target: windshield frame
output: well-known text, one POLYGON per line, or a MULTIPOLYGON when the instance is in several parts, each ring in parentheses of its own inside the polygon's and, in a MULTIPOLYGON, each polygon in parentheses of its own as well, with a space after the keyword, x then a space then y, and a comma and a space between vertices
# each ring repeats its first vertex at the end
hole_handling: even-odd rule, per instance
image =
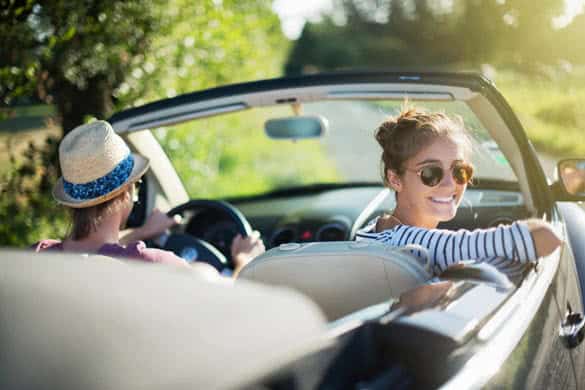
POLYGON ((338 73, 309 75, 256 81, 219 87, 178 96, 122 111, 109 119, 116 131, 122 133, 182 122, 198 117, 218 115, 218 108, 250 107, 275 104, 289 104, 293 102, 311 101, 337 90, 381 91, 403 92, 405 97, 410 96, 412 101, 416 101, 417 92, 424 93, 447 92, 455 99, 465 101, 485 126, 501 148, 516 174, 528 208, 533 214, 539 216, 545 213, 550 208, 551 198, 546 177, 518 119, 507 102, 490 81, 475 73, 395 72, 340 72, 338 73))

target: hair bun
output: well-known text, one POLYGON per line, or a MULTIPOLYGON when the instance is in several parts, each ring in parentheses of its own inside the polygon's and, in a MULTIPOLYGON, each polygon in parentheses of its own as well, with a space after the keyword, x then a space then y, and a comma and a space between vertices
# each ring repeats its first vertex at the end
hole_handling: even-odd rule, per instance
POLYGON ((411 107, 412 108, 403 108, 399 115, 395 117, 390 117, 379 126, 375 134, 375 138, 382 148, 384 148, 388 141, 393 138, 400 129, 416 127, 419 122, 417 116, 421 114, 421 111, 411 107))
POLYGON ((396 118, 391 117, 382 123, 378 128, 375 134, 375 138, 382 148, 386 145, 388 140, 392 138, 396 128, 398 124, 396 118))

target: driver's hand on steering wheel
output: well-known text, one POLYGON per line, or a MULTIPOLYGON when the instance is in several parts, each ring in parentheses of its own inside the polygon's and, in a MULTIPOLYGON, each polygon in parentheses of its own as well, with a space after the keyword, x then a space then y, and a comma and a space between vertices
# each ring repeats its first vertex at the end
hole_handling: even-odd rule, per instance
POLYGON ((161 212, 159 209, 155 208, 142 226, 132 230, 121 238, 121 243, 125 244, 130 242, 153 239, 165 233, 167 229, 179 223, 181 218, 178 214, 171 218, 165 213, 161 212))
POLYGON ((239 233, 234 239, 231 245, 231 253, 234 266, 234 278, 238 274, 241 269, 253 259, 257 256, 265 252, 265 247, 258 231, 253 231, 249 236, 244 238, 239 233))
POLYGON ((158 208, 154 208, 152 212, 145 222, 141 229, 142 229, 146 239, 151 238, 157 237, 166 232, 166 230, 175 225, 180 223, 180 215, 175 215, 174 217, 170 217, 165 213, 161 212, 158 208))

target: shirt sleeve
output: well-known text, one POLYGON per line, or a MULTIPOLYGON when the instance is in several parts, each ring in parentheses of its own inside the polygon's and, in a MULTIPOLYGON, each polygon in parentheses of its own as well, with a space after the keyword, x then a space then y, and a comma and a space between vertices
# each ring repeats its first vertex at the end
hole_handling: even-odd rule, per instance
MULTIPOLYGON (((522 220, 509 225, 501 225, 495 228, 485 229, 451 231, 442 229, 427 229, 405 225, 401 225, 394 229, 394 233, 388 243, 393 246, 398 247, 409 245, 425 248, 428 252, 430 264, 433 268, 443 271, 452 265, 464 260, 489 261, 497 257, 506 259, 510 261, 524 263, 537 260, 533 239, 526 224, 522 220)), ((378 241, 385 241, 380 234, 378 241)))

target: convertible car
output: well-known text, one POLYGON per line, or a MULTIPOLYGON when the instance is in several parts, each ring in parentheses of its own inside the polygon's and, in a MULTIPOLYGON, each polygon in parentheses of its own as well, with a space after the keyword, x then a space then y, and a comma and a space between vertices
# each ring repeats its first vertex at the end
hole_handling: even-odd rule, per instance
MULTIPOLYGON (((134 292, 124 299, 124 308, 94 305, 105 312, 123 312, 122 329, 107 329, 93 344, 92 350, 122 355, 116 367, 100 365, 97 358, 89 359, 115 387, 290 388, 585 388, 585 368, 583 285, 585 278, 585 212, 580 202, 585 201, 585 158, 559 161, 555 178, 546 175, 517 117, 492 82, 476 74, 426 73, 343 73, 265 80, 225 86, 174 97, 117 113, 108 120, 133 150, 150 158, 151 168, 144 179, 128 225, 139 226, 154 206, 182 216, 182 223, 167 234, 147 244, 171 250, 189 261, 205 261, 227 275, 231 272, 230 244, 235 235, 260 231, 268 251, 243 268, 229 294, 212 286, 186 287, 183 276, 139 270, 135 281, 125 267, 125 277, 114 277, 94 263, 98 270, 81 270, 78 262, 56 259, 58 271, 43 269, 24 282, 33 286, 51 278, 71 280, 67 267, 108 279, 110 302, 124 296, 119 287, 127 282, 152 299, 153 305, 133 302, 142 295, 134 292), (491 266, 466 263, 436 275, 404 250, 354 240, 357 230, 394 207, 394 194, 381 183, 379 148, 372 134, 385 117, 397 114, 404 104, 461 117, 471 136, 476 177, 467 190, 456 217, 440 227, 451 229, 487 228, 527 218, 546 219, 564 239, 561 247, 525 270, 521 281, 513 283, 491 266), (169 324, 157 333, 148 328, 141 337, 150 309, 157 324, 169 324), (129 351, 114 347, 118 345, 142 346, 134 366, 129 351), (437 297, 429 297, 427 291, 441 282, 449 282, 437 297), (160 345, 173 332, 169 346, 160 345), (401 306, 406 297, 414 304, 401 306), (126 377, 123 369, 134 367, 126 377), (188 295, 194 295, 190 310, 188 295), (151 368, 159 366, 165 375, 151 368)), ((69 293, 62 283, 57 294, 25 295, 32 301, 97 293, 78 277, 69 293)), ((33 259, 13 265, 12 278, 33 259)), ((76 299, 70 297, 68 310, 75 309, 76 299)), ((54 323, 40 328, 56 333, 54 323)), ((66 320, 76 322, 79 318, 67 312, 66 320)), ((81 332, 89 320, 71 329, 81 332)), ((14 332, 22 328, 8 324, 4 327, 14 332)))

